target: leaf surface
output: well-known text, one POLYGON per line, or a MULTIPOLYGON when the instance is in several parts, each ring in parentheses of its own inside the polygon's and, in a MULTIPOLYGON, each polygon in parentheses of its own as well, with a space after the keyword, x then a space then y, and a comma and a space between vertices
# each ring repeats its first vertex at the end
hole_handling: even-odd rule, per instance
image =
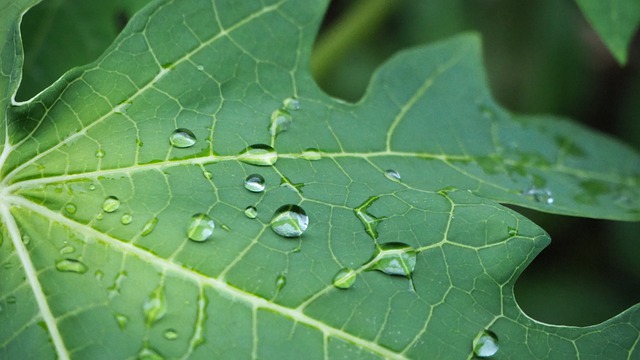
POLYGON ((303 354, 309 358, 473 358, 474 340, 495 335, 498 340, 497 358, 586 358, 638 356, 638 306, 600 325, 587 328, 550 326, 530 319, 518 308, 512 292, 515 279, 549 241, 548 235, 531 221, 498 203, 510 203, 555 213, 634 221, 640 219, 640 155, 624 145, 559 118, 513 116, 494 103, 485 84, 478 37, 471 34, 398 54, 377 72, 364 99, 353 105, 323 95, 309 76, 309 53, 326 2, 279 1, 267 2, 156 1, 139 12, 103 56, 93 64, 73 70, 36 97, 23 103, 12 102, 21 72, 21 50, 18 32, 19 16, 33 4, 11 5, 2 15, 2 67, 3 145, 1 155, 0 213, 5 237, 0 248, 0 358, 293 358, 303 354), (264 179, 265 190, 244 180, 255 173, 264 179))

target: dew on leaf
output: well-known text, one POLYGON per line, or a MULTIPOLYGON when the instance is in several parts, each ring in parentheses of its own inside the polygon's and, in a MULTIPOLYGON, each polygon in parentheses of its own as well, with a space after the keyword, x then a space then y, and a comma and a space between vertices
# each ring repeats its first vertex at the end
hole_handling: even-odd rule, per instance
POLYGON ((102 150, 100 149, 95 152, 95 157, 98 158, 102 158, 107 154, 102 150))
POLYGON ((238 156, 238 160, 245 163, 253 165, 264 166, 269 166, 275 164, 278 158, 277 152, 269 145, 261 144, 255 144, 249 146, 242 151, 238 156))
POLYGON ((209 180, 211 180, 213 178, 213 174, 210 172, 205 170, 202 172, 204 177, 209 180))
POLYGON ((399 182, 401 180, 401 176, 400 175, 397 171, 389 169, 390 170, 386 170, 384 174, 387 178, 393 181, 399 182))
POLYGON ((257 208, 253 206, 247 206, 249 207, 245 208, 244 213, 247 218, 254 219, 258 216, 257 208))
POLYGON ((270 225, 273 231, 279 235, 285 237, 298 237, 302 235, 308 227, 309 219, 304 210, 298 205, 289 204, 281 206, 274 214, 271 220, 270 225))
POLYGON ((372 215, 368 212, 368 208, 376 201, 380 198, 372 195, 372 197, 368 198, 365 202, 358 207, 354 209, 356 217, 360 220, 364 227, 365 231, 372 239, 376 240, 378 236, 377 225, 385 218, 378 218, 372 215))
POLYGON ((67 245, 63 247, 59 250, 59 252, 62 256, 63 255, 69 254, 74 252, 75 250, 75 248, 74 247, 70 245, 67 245))
POLYGON ((318 149, 312 148, 306 148, 302 153, 300 157, 306 160, 313 161, 320 160, 322 156, 320 151, 318 149))
POLYGON ((89 186, 89 190, 92 191, 94 191, 96 188, 95 184, 90 184, 89 186))
POLYGON ((285 276, 281 274, 276 277, 276 281, 275 282, 277 290, 279 290, 283 288, 286 284, 287 280, 285 276))
POLYGON ((63 259, 56 262, 55 265, 56 269, 61 272, 71 272, 80 274, 84 274, 89 269, 86 265, 80 261, 75 259, 63 259))
POLYGON ((163 334, 164 338, 168 340, 174 340, 178 338, 178 333, 176 330, 172 329, 167 329, 163 334))
POLYGON ((163 317, 166 313, 167 309, 165 296, 162 287, 157 287, 145 300, 143 304, 143 311, 146 321, 146 325, 151 325, 163 317))
POLYGON ((126 213, 122 215, 120 220, 123 225, 127 225, 131 223, 133 220, 133 216, 130 214, 128 213, 126 213))
POLYGON ((165 360, 165 358, 156 351, 148 347, 144 347, 138 354, 136 358, 136 360, 165 360))
POLYGON ((404 276, 410 278, 416 264, 416 250, 410 246, 406 244, 398 242, 391 242, 379 245, 370 261, 370 265, 367 270, 377 270, 390 275, 404 276))
POLYGON ((104 200, 102 208, 105 212, 110 213, 115 212, 119 207, 120 206, 120 202, 118 198, 114 196, 109 196, 104 200))
POLYGON ((222 224, 221 226, 220 224, 221 229, 222 229, 227 232, 230 232, 231 230, 230 226, 226 224, 222 224))
POLYGON ((194 134, 190 130, 183 128, 178 128, 172 132, 169 138, 170 145, 176 148, 187 148, 193 146, 196 142, 196 138, 194 134))
POLYGON ((146 223, 144 225, 142 228, 141 235, 143 237, 148 235, 154 230, 156 225, 158 222, 158 218, 154 217, 151 219, 146 223))
POLYGON ((498 352, 499 348, 498 341, 496 334, 488 330, 484 330, 477 335, 473 342, 473 351, 476 356, 481 358, 490 357, 494 355, 498 352))
POLYGON ((279 109, 274 111, 271 115, 271 120, 269 128, 269 133, 273 136, 275 136, 282 132, 287 130, 290 126, 292 122, 292 117, 288 111, 283 109, 279 109))
POLYGON ((283 102, 283 107, 288 110, 299 110, 300 108, 300 104, 299 100, 293 97, 288 97, 290 98, 286 98, 283 102))
POLYGON ((69 203, 65 205, 65 211, 70 214, 75 214, 77 210, 77 209, 76 205, 72 203, 69 203))
POLYGON ((128 317, 122 314, 115 314, 115 319, 120 329, 123 330, 125 329, 128 323, 129 319, 128 317))
POLYGON ((244 185, 246 189, 252 192, 263 192, 266 186, 264 177, 258 174, 252 174, 250 175, 249 175, 245 178, 244 185))
POLYGON ((356 279, 356 273, 353 269, 349 268, 343 268, 338 271, 335 275, 332 280, 332 284, 337 288, 343 289, 347 289, 351 287, 354 283, 356 279))
POLYGON ((518 235, 518 232, 516 228, 510 227, 508 229, 508 235, 512 237, 514 237, 518 235))
POLYGON ((21 238, 24 245, 29 245, 30 241, 31 243, 31 238, 30 236, 25 234, 21 238))
POLYGON ((104 276, 104 272, 100 270, 96 270, 94 274, 95 277, 97 281, 101 282, 104 276))
POLYGON ((534 201, 545 204, 550 205, 554 203, 554 198, 551 191, 545 188, 540 188, 532 187, 526 190, 521 194, 528 196, 533 196, 534 201))
POLYGON ((189 222, 187 229, 187 234, 189 239, 195 241, 201 242, 205 241, 211 237, 213 233, 215 226, 214 220, 208 215, 203 213, 199 213, 192 216, 189 222))

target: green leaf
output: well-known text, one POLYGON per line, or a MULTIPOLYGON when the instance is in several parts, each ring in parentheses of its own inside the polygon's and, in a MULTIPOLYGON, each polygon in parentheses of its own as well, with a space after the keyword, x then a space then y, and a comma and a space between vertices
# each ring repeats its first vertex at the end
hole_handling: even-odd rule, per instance
POLYGON ((576 0, 588 20, 596 30, 606 45, 619 63, 623 65, 627 63, 629 45, 640 24, 640 2, 633 0, 576 0))
POLYGON ((155 1, 136 15, 104 55, 94 63, 72 71, 36 97, 23 103, 13 102, 23 65, 18 27, 21 15, 33 4, 20 0, 2 8, 2 70, 0 74, 3 138, 1 154, 0 213, 5 238, 0 247, 0 358, 294 358, 304 354, 306 358, 467 358, 494 353, 496 358, 631 358, 636 357, 640 323, 638 305, 600 325, 584 328, 546 325, 530 319, 519 308, 512 293, 516 278, 550 240, 543 230, 499 201, 555 213, 634 221, 640 220, 640 155, 627 146, 558 118, 513 116, 492 101, 484 76, 478 37, 470 34, 398 54, 376 73, 364 99, 356 104, 343 103, 320 92, 309 74, 309 53, 326 2, 282 1, 268 2, 155 1))

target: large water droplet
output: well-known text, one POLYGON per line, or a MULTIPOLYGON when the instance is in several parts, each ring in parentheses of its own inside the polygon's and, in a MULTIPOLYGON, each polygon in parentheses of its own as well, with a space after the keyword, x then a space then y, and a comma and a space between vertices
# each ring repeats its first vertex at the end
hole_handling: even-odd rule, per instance
POLYGON ((122 215, 120 220, 123 225, 127 225, 131 223, 133 221, 133 217, 131 214, 127 213, 126 213, 122 215))
POLYGON ((417 254, 414 248, 406 244, 398 242, 391 242, 379 245, 373 257, 370 261, 371 264, 367 270, 377 270, 390 275, 404 276, 410 278, 416 264, 416 256, 417 254))
POLYGON ((248 206, 244 211, 245 216, 251 219, 255 219, 257 216, 258 215, 257 208, 253 206, 248 206))
POLYGON ((238 156, 238 160, 248 164, 256 165, 261 166, 269 166, 275 164, 278 158, 277 152, 269 145, 261 144, 255 144, 248 147, 241 152, 238 156))
POLYGON ((178 333, 176 330, 172 329, 167 329, 163 334, 164 338, 168 340, 174 340, 178 338, 178 333))
POLYGON ((496 334, 488 330, 486 330, 479 333, 473 342, 473 349, 475 356, 482 358, 494 356, 499 350, 498 339, 496 334))
POLYGON ((284 131, 288 129, 292 122, 292 117, 288 111, 283 109, 279 109, 274 111, 271 115, 271 120, 269 128, 269 131, 272 136, 275 136, 284 131))
POLYGON ((153 231, 155 227, 158 222, 158 218, 155 217, 151 219, 143 226, 141 233, 142 238, 143 237, 148 235, 153 231))
POLYGON ((187 234, 189 239, 200 242, 204 241, 208 239, 212 236, 215 226, 214 220, 207 214, 200 213, 192 216, 188 225, 187 234))
POLYGON ((540 188, 532 187, 524 191, 523 190, 523 195, 532 196, 534 201, 550 205, 554 203, 554 199, 551 190, 544 188, 540 188))
POLYGON ((390 180, 398 182, 401 181, 401 177, 399 173, 397 171, 393 170, 389 169, 391 170, 386 170, 384 174, 390 180))
POLYGON ((356 279, 356 273, 353 269, 349 268, 343 268, 336 273, 332 281, 333 285, 338 288, 343 289, 347 289, 351 287, 354 283, 356 279))
POLYGON ((303 151, 301 155, 301 158, 312 161, 320 160, 322 156, 320 151, 318 149, 312 148, 308 148, 303 151))
POLYGON ((193 146, 196 142, 196 138, 194 134, 190 130, 183 128, 178 128, 172 132, 169 138, 170 143, 173 147, 180 148, 187 148, 193 146))
POLYGON ((290 98, 286 98, 283 102, 283 106, 285 109, 292 110, 299 110, 300 108, 300 103, 298 99, 297 98, 289 97, 290 98))
POLYGON ((120 202, 118 198, 114 196, 109 196, 104 200, 102 208, 105 212, 110 213, 115 212, 119 207, 120 206, 120 202))
POLYGON ((86 273, 88 269, 86 265, 78 260, 74 259, 63 259, 55 262, 56 269, 61 272, 70 272, 82 274, 86 273))
POLYGON ((304 210, 297 205, 290 204, 282 206, 275 212, 270 224, 273 231, 284 237, 298 237, 302 235, 308 227, 309 219, 304 210))
POLYGON ((252 192, 263 192, 266 186, 264 177, 258 174, 252 174, 248 176, 245 179, 244 185, 246 189, 252 192))
POLYGON ((167 310, 165 296, 162 287, 158 287, 148 297, 143 304, 143 312, 145 316, 147 325, 151 325, 160 319, 165 315, 167 310))

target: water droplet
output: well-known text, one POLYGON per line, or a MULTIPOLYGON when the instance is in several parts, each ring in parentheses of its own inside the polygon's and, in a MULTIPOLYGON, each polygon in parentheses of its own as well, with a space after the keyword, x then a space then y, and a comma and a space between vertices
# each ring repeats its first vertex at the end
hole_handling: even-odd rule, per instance
POLYGON ((204 241, 210 238, 213 233, 215 226, 214 220, 207 214, 200 213, 192 216, 188 225, 187 234, 189 239, 200 242, 204 241))
POLYGON ((390 275, 404 276, 410 278, 416 264, 416 250, 407 244, 396 242, 391 242, 379 245, 373 257, 370 261, 371 264, 367 270, 377 270, 390 275))
POLYGON ((148 347, 144 347, 138 354, 136 360, 165 360, 165 358, 156 351, 148 347))
POLYGON ((30 241, 31 241, 31 237, 30 236, 25 234, 25 235, 22 236, 22 241, 24 245, 29 245, 30 241))
POLYGON ((90 184, 89 186, 89 190, 92 191, 94 191, 96 188, 95 184, 90 184))
POLYGON ((102 158, 107 154, 102 150, 100 149, 95 152, 95 157, 98 158, 102 158))
POLYGON ((101 282, 104 276, 104 272, 103 272, 100 270, 96 270, 94 274, 95 277, 97 281, 101 282))
POLYGON ((127 225, 131 223, 133 220, 133 216, 130 214, 128 213, 126 213, 122 215, 120 220, 123 225, 127 225))
POLYGON ((244 185, 246 189, 252 192, 260 192, 264 191, 266 186, 264 177, 258 174, 252 174, 248 176, 245 179, 244 185))
POLYGON ((518 235, 518 232, 516 228, 510 227, 508 229, 508 234, 510 237, 514 237, 518 235))
POLYGON ((115 314, 115 316, 116 322, 117 322, 120 329, 123 330, 125 329, 128 323, 129 319, 127 316, 120 314, 115 314))
POLYGON ((194 134, 190 130, 183 128, 178 128, 172 132, 169 138, 170 143, 173 147, 180 148, 187 148, 193 146, 196 142, 196 138, 194 134))
POLYGON ((63 247, 59 250, 59 252, 62 256, 63 255, 69 254, 74 252, 75 250, 75 248, 73 246, 67 245, 63 247))
POLYGON ((17 298, 15 296, 11 295, 6 298, 6 303, 9 304, 15 304, 17 302, 17 298))
POLYGON ((271 115, 271 120, 269 128, 269 131, 272 136, 275 136, 284 131, 288 129, 292 122, 292 117, 288 111, 283 109, 279 109, 274 111, 271 115))
POLYGON ((213 174, 211 172, 204 170, 203 173, 203 175, 206 179, 211 180, 213 178, 213 174))
POLYGON ((114 112, 116 113, 125 114, 127 113, 128 109, 131 105, 131 103, 129 102, 124 102, 122 103, 121 103, 114 108, 114 112))
POLYGON ((312 148, 307 148, 309 149, 305 149, 301 155, 301 159, 302 158, 306 160, 313 161, 320 160, 322 156, 321 157, 321 153, 318 149, 312 148))
POLYGON ((247 206, 249 207, 245 208, 244 213, 246 216, 247 217, 251 219, 255 219, 257 216, 257 208, 253 206, 247 206))
POLYGON ((283 288, 286 284, 287 280, 285 276, 281 274, 276 277, 276 281, 275 282, 277 290, 279 290, 283 288))
POLYGON ((196 66, 197 70, 202 71, 204 70, 204 66, 202 65, 198 65, 196 66))
POLYGON ((398 182, 401 181, 401 177, 399 173, 397 171, 393 170, 389 169, 391 170, 386 170, 384 174, 385 176, 386 177, 391 180, 394 181, 398 182))
POLYGON ((532 196, 534 201, 550 205, 554 203, 554 199, 551 190, 544 188, 540 188, 532 187, 524 191, 523 190, 523 195, 532 196))
POLYGON ((78 260, 74 259, 63 259, 55 262, 56 269, 61 272, 72 272, 82 274, 86 273, 88 267, 83 263, 78 260))
POLYGON ((290 204, 282 206, 275 212, 270 224, 273 231, 284 237, 298 237, 302 235, 308 227, 309 219, 304 210, 297 205, 290 204))
POLYGON ((167 329, 163 334, 164 338, 168 340, 174 340, 178 338, 178 334, 176 330, 172 329, 167 329))
POLYGON ((378 236, 377 225, 385 218, 378 218, 372 215, 368 212, 368 208, 376 201, 380 198, 373 196, 368 198, 365 202, 358 207, 354 209, 355 214, 357 218, 361 221, 364 227, 365 231, 372 239, 376 240, 378 236))
POLYGON ((162 287, 157 287, 148 297, 143 304, 143 312, 145 316, 147 325, 151 325, 160 319, 165 315, 167 310, 165 296, 162 287))
POLYGON ((285 109, 292 110, 299 110, 300 108, 300 103, 298 99, 293 97, 288 97, 290 98, 286 98, 283 102, 283 106, 285 109))
POLYGON ((356 279, 356 273, 353 269, 349 268, 343 268, 336 273, 332 281, 333 285, 338 288, 343 289, 347 289, 351 287, 354 283, 356 279))
POLYGON ((275 164, 278 158, 278 156, 276 152, 271 146, 263 144, 256 144, 248 147, 241 152, 238 156, 238 160, 245 163, 254 165, 263 166, 269 166, 275 164))
POLYGON ((98 220, 102 220, 104 217, 103 213, 100 213, 96 215, 96 219, 98 220))
POLYGON ((148 235, 153 231, 155 227, 158 222, 158 219, 155 217, 151 219, 142 227, 141 236, 143 237, 148 235))
POLYGON ((220 228, 227 232, 230 232, 231 230, 230 226, 227 225, 227 224, 223 224, 219 226, 222 227, 220 228))
POLYGON ((103 203, 102 207, 105 212, 110 213, 114 212, 119 208, 120 204, 120 202, 118 198, 114 196, 108 196, 103 203))
POLYGON ((481 358, 490 357, 494 355, 498 352, 499 348, 497 335, 490 330, 486 330, 479 333, 473 342, 473 351, 476 356, 481 358))
POLYGON ((69 203, 65 205, 65 211, 70 214, 75 214, 77 209, 76 205, 72 203, 69 203))

